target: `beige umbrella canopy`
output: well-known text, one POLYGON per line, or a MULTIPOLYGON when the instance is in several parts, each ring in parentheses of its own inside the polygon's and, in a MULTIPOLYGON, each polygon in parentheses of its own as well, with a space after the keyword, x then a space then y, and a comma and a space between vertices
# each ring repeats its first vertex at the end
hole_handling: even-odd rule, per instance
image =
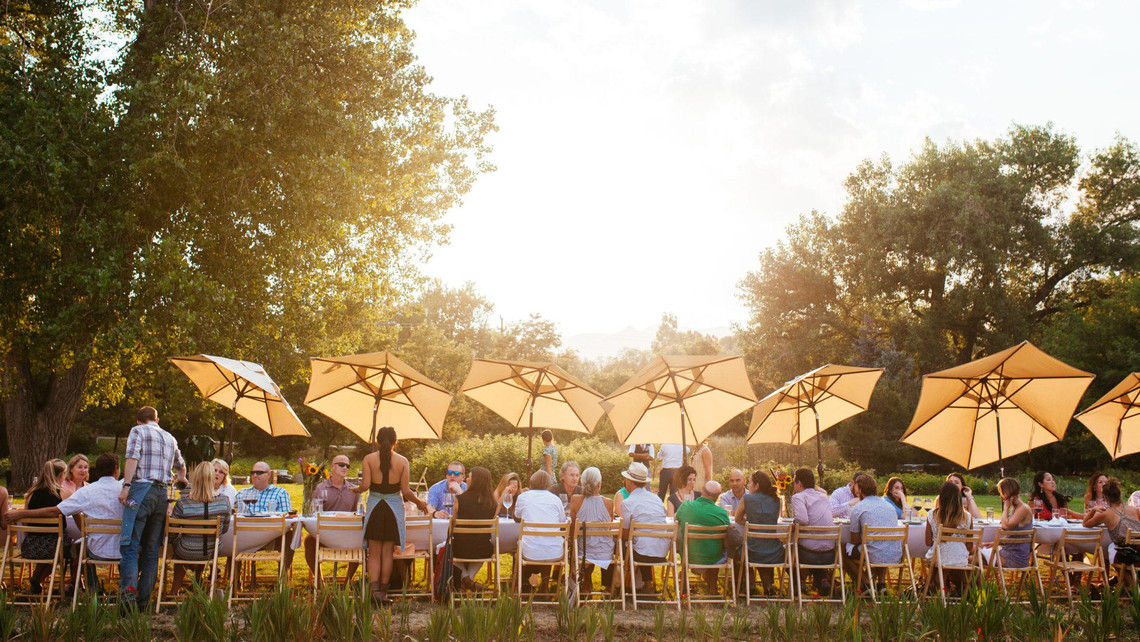
POLYGON ((1094 375, 1072 367, 1052 357, 1026 341, 1000 352, 950 369, 924 375, 921 394, 912 422, 900 441, 925 449, 961 465, 968 470, 1060 440, 1064 435, 1075 408, 1094 375))
POLYGON ((619 439, 623 444, 640 443, 699 443, 737 415, 755 404, 756 398, 747 376, 743 359, 737 356, 686 356, 659 356, 603 401, 602 405, 614 426, 619 439))
POLYGON ((823 467, 820 441, 818 437, 822 431, 867 409, 872 393, 884 370, 880 368, 868 368, 829 364, 805 373, 788 382, 759 401, 754 409, 747 443, 786 443, 798 446, 810 439, 816 438, 819 480, 823 480, 823 467))
POLYGON ((1119 384, 1091 406, 1076 416, 1108 450, 1114 460, 1122 456, 1140 452, 1140 373, 1133 372, 1119 384))
POLYGON ((311 379, 305 404, 341 424, 369 444, 374 440, 379 416, 383 416, 383 424, 394 426, 400 439, 439 439, 452 394, 387 351, 346 356, 311 359, 311 379))
POLYGON ((275 383, 260 364, 208 355, 201 354, 187 357, 175 357, 168 359, 189 377, 205 398, 230 408, 234 416, 229 423, 229 460, 233 458, 233 437, 236 415, 241 415, 272 436, 310 436, 275 383))
POLYGON ((460 392, 474 399, 508 421, 511 426, 528 430, 528 449, 527 470, 531 469, 532 455, 531 448, 535 429, 554 429, 585 433, 591 433, 604 412, 598 404, 603 396, 553 363, 481 359, 475 359, 460 392))

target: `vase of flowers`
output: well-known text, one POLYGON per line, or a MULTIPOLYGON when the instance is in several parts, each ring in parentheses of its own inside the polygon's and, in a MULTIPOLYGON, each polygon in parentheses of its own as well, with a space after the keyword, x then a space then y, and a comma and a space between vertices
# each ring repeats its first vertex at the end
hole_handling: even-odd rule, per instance
POLYGON ((777 490, 781 505, 781 517, 792 518, 791 497, 793 493, 793 480, 792 475, 778 468, 771 471, 772 481, 777 490))
POLYGON ((329 471, 327 462, 317 462, 299 458, 300 469, 302 480, 302 515, 311 516, 315 514, 314 501, 316 497, 316 489, 321 481, 328 478, 329 471))

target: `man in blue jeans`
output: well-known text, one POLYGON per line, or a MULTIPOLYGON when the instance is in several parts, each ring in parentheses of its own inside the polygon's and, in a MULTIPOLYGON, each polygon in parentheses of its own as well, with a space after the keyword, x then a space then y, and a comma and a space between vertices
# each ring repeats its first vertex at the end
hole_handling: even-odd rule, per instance
POLYGON ((157 424, 157 412, 153 407, 144 406, 137 412, 137 425, 133 427, 127 440, 126 461, 119 500, 124 506, 120 539, 120 600, 122 606, 145 608, 154 587, 167 510, 167 490, 172 480, 172 470, 178 471, 177 478, 184 479, 185 464, 174 437, 157 424))

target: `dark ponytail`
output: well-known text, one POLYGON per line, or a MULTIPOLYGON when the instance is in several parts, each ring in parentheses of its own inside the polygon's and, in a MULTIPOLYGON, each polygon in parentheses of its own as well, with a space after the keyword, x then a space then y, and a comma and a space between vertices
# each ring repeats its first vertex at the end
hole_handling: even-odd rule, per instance
POLYGON ((388 472, 391 467, 391 457, 393 446, 397 439, 395 429, 389 426, 380 428, 377 432, 377 451, 379 454, 379 463, 381 474, 381 479, 378 483, 387 483, 388 472))

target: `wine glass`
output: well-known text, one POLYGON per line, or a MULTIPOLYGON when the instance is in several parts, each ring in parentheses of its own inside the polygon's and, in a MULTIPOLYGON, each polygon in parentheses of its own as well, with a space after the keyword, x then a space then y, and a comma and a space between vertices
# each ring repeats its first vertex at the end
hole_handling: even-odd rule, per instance
POLYGON ((1043 501, 1039 498, 1035 498, 1033 501, 1033 507, 1034 519, 1039 521, 1041 518, 1041 513, 1043 509, 1043 501))
POLYGON ((443 496, 443 510, 450 516, 453 512, 454 501, 455 495, 449 492, 445 492, 443 496))
POLYGON ((253 510, 253 505, 257 503, 257 499, 252 497, 247 497, 242 500, 246 507, 246 514, 252 514, 253 510))
POLYGON ((504 493, 502 500, 502 504, 508 515, 509 515, 512 506, 514 501, 513 495, 510 493, 504 493))
POLYGON ((916 496, 912 498, 913 517, 918 518, 918 513, 922 510, 923 504, 921 497, 916 496))
POLYGON ((924 503, 924 507, 928 514, 932 512, 934 508, 933 499, 926 499, 924 503))

